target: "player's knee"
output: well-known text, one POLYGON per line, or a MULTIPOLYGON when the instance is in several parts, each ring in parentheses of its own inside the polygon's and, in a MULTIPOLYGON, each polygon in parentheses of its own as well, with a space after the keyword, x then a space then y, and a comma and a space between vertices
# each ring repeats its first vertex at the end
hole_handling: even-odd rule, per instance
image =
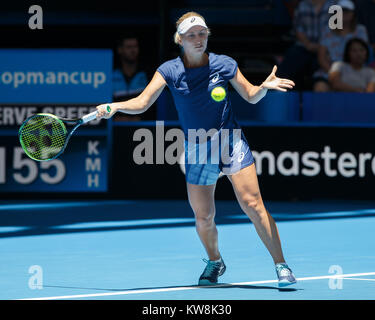
POLYGON ((201 228, 206 228, 212 226, 214 222, 215 212, 214 210, 210 210, 204 211, 198 210, 198 212, 195 212, 195 217, 196 225, 198 228, 203 227, 201 228))
POLYGON ((261 215, 263 211, 262 209, 263 207, 263 202, 260 193, 257 193, 253 194, 247 194, 243 195, 241 200, 242 204, 242 207, 245 209, 246 213, 251 214, 252 217, 256 218, 260 218, 261 215))

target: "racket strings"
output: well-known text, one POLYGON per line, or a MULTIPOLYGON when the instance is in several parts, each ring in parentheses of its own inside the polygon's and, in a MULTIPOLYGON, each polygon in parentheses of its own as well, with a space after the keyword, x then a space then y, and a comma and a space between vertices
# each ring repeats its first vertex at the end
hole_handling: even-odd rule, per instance
POLYGON ((63 150, 67 136, 67 132, 64 123, 57 118, 49 115, 36 115, 29 119, 22 127, 20 131, 20 138, 21 144, 26 154, 30 157, 36 160, 49 160, 55 157, 63 150))

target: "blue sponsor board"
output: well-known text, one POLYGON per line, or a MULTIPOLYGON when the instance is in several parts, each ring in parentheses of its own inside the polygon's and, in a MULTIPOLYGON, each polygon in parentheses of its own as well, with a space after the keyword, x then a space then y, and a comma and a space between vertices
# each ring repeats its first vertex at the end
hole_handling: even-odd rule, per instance
POLYGON ((19 144, 18 136, 0 136, 0 192, 103 192, 107 191, 107 174, 108 162, 107 137, 101 135, 99 131, 97 135, 87 133, 83 135, 78 134, 72 137, 64 153, 58 158, 50 161, 38 162, 27 157, 19 144))
POLYGON ((107 126, 107 121, 93 121, 79 129, 71 139, 63 155, 57 159, 45 162, 38 162, 26 157, 20 145, 17 134, 20 125, 29 115, 41 112, 53 113, 60 117, 76 118, 95 110, 95 105, 112 101, 112 51, 108 49, 0 49, 0 192, 24 192, 107 192, 107 172, 109 155, 110 135, 110 130, 107 126))
POLYGON ((110 101, 112 97, 112 51, 108 49, 0 49, 0 103, 99 103, 110 101))

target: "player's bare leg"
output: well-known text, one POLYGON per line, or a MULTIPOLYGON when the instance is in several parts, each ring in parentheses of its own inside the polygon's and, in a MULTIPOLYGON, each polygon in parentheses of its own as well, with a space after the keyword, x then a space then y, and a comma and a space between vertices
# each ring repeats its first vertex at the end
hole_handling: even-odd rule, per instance
POLYGON ((187 182, 188 199, 194 213, 196 222, 196 228, 197 232, 210 260, 216 260, 220 258, 220 254, 218 248, 218 234, 215 222, 214 223, 215 211, 214 193, 216 185, 202 186, 204 185, 194 185, 187 182))
POLYGON ((255 168, 255 164, 253 164, 228 177, 232 184, 237 198, 241 208, 247 215, 253 223, 258 234, 270 253, 275 263, 281 263, 285 262, 282 250, 278 231, 274 220, 265 207, 260 192, 255 168))
POLYGON ((276 271, 279 281, 279 287, 283 287, 297 283, 295 277, 292 271, 285 262, 281 246, 280 238, 276 224, 274 220, 265 207, 260 193, 256 171, 254 163, 251 166, 244 168, 237 173, 228 177, 232 184, 239 203, 242 209, 247 215, 253 223, 258 234, 273 258, 275 265, 276 271))
POLYGON ((195 185, 187 183, 189 202, 194 212, 196 221, 196 229, 201 241, 205 248, 209 258, 209 260, 203 260, 206 262, 206 266, 198 281, 198 285, 210 285, 218 283, 218 277, 225 273, 226 267, 218 249, 218 232, 214 221, 215 213, 214 193, 216 185, 203 186, 201 185, 195 185))

